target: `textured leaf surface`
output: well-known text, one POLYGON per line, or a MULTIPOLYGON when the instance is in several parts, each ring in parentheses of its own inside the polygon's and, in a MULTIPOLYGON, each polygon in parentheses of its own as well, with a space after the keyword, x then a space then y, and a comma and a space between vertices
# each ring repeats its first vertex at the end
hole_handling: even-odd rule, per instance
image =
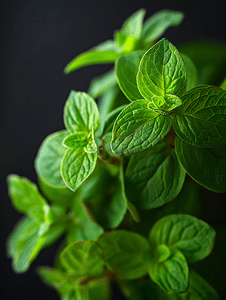
POLYGON ((211 251, 213 247, 215 236, 215 232, 213 228, 206 223, 194 217, 187 215, 180 214, 182 215, 170 215, 163 218, 158 221, 152 228, 149 235, 150 242, 156 245, 161 244, 165 244, 170 247, 179 249, 184 255, 189 263, 193 263, 206 257, 211 251))
POLYGON ((224 193, 226 192, 226 148, 225 146, 214 148, 201 148, 194 146, 190 145, 177 137, 175 143, 175 147, 177 156, 179 160, 183 167, 190 176, 197 182, 207 188, 215 192, 224 193))
POLYGON ((163 97, 167 94, 175 95, 179 97, 184 93, 186 81, 186 71, 184 63, 177 49, 166 39, 162 39, 157 43, 149 50, 145 54, 142 58, 140 64, 139 70, 137 76, 137 85, 140 92, 146 100, 151 102, 153 96, 158 96, 163 97))
POLYGON ((84 149, 79 148, 77 149, 69 149, 66 153, 62 161, 61 172, 62 172, 62 176, 66 184, 71 190, 75 191, 87 178, 93 171, 96 165, 97 157, 97 153, 88 153, 83 150, 84 149))
POLYGON ((85 131, 80 131, 82 132, 73 133, 67 136, 63 141, 63 146, 74 149, 79 148, 84 148, 87 144, 87 139, 88 133, 85 131))
POLYGON ((166 135, 169 130, 171 126, 171 121, 169 117, 165 115, 160 114, 152 110, 148 109, 148 102, 144 100, 138 100, 128 105, 119 115, 116 120, 113 130, 113 134, 111 146, 113 151, 117 154, 131 154, 142 151, 154 145, 162 139, 166 135))
POLYGON ((80 242, 74 243, 67 247, 61 252, 60 257, 61 262, 65 269, 74 273, 77 278, 82 278, 92 276, 101 276, 103 272, 104 268, 103 252, 100 247, 96 242, 92 241, 84 241, 80 242))
POLYGON ((146 238, 134 233, 121 230, 117 230, 109 233, 103 234, 98 240, 98 242, 102 249, 103 249, 105 262, 108 268, 129 279, 133 279, 138 278, 144 276, 147 272, 147 263, 146 263, 148 256, 147 252, 151 249, 146 238))
POLYGON ((136 51, 129 54, 120 57, 116 62, 116 73, 118 82, 121 89, 127 98, 131 101, 137 100, 143 98, 139 91, 137 87, 136 78, 140 62, 141 59, 144 53, 144 51, 136 51))
POLYGON ((99 125, 99 114, 97 106, 94 100, 87 94, 83 92, 79 92, 71 91, 66 103, 64 110, 64 122, 66 127, 69 132, 74 133, 84 131, 90 132, 93 126, 96 130, 99 125))
POLYGON ((202 147, 209 147, 221 145, 226 143, 226 91, 216 87, 208 86, 203 86, 192 89, 182 97, 183 105, 175 109, 174 113, 172 114, 173 122, 173 128, 179 137, 190 144, 202 147))
POLYGON ((158 262, 156 261, 151 263, 148 271, 150 276, 152 280, 158 284, 165 292, 172 293, 183 293, 187 291, 189 284, 189 276, 187 263, 185 258, 183 254, 177 249, 171 249, 170 255, 167 259, 162 262, 158 262))
POLYGON ((149 42, 157 40, 169 27, 174 26, 178 26, 182 21, 185 15, 181 12, 170 10, 161 10, 153 15, 145 21, 143 30, 142 35, 142 39, 149 42))
POLYGON ((125 172, 125 191, 129 200, 141 209, 149 209, 161 206, 162 205, 173 200, 179 193, 183 185, 185 177, 185 172, 178 161, 174 151, 169 148, 167 144, 163 142, 141 153, 136 154, 131 157, 125 172))

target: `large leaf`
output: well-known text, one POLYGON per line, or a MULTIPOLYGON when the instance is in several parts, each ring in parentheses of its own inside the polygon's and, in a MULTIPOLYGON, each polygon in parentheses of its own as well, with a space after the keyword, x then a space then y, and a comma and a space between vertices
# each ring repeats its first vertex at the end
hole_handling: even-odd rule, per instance
MULTIPOLYGON (((148 51, 144 55, 141 60, 139 70, 137 76, 137 85, 140 92, 146 100, 150 101, 150 106, 154 109, 170 110, 171 106, 173 107, 171 103, 171 99, 165 98, 165 95, 174 95, 180 97, 183 95, 185 89, 186 81, 186 69, 183 60, 178 51, 168 40, 162 39, 157 43, 148 51)), ((176 106, 180 105, 179 101, 176 106)))
POLYGON ((131 101, 137 100, 143 98, 139 91, 137 87, 136 80, 136 78, 140 61, 144 53, 144 51, 140 50, 142 51, 136 51, 126 55, 120 57, 116 62, 116 73, 118 82, 121 89, 127 98, 131 101))
POLYGON ((146 41, 151 42, 157 40, 169 27, 174 26, 178 26, 182 21, 185 15, 181 12, 170 10, 161 10, 153 15, 145 21, 143 30, 142 34, 142 38, 146 41))
POLYGON ((79 148, 75 149, 69 149, 66 153, 62 161, 61 169, 62 175, 63 178, 66 184, 70 189, 74 191, 82 184, 93 171, 96 165, 97 157, 97 153, 89 153, 85 152, 83 148, 79 148))
POLYGON ((70 133, 74 133, 84 131, 90 132, 93 127, 98 130, 99 124, 99 114, 97 106, 94 100, 87 94, 83 92, 79 92, 71 91, 66 103, 64 111, 64 122, 67 129, 70 133))
POLYGON ((226 91, 216 87, 210 86, 200 86, 202 87, 197 87, 188 92, 182 97, 183 105, 175 109, 172 115, 173 121, 173 127, 178 136, 185 141, 193 145, 201 147, 211 147, 226 144, 226 91))
POLYGON ((164 142, 163 142, 141 153, 136 154, 132 156, 127 166, 125 173, 125 191, 128 199, 138 207, 142 209, 149 209, 161 206, 162 205, 173 200, 179 193, 183 185, 185 177, 185 172, 178 161, 174 151, 164 142))
POLYGON ((111 144, 113 152, 117 154, 131 154, 142 151, 154 145, 162 139, 166 135, 169 130, 171 126, 171 120, 167 115, 163 115, 156 112, 148 108, 148 102, 145 100, 138 100, 131 103, 124 109, 122 111, 117 118, 114 125, 113 132, 112 142, 111 144))
POLYGON ((66 151, 65 147, 63 147, 62 143, 64 139, 69 133, 66 131, 60 131, 50 135, 46 137, 39 149, 37 156, 35 160, 35 167, 39 177, 47 184, 52 187, 57 188, 63 188, 67 189, 63 180, 61 176, 60 167, 62 159, 66 151))
POLYGON ((187 215, 180 214, 182 215, 170 215, 163 218, 158 221, 152 228, 149 235, 149 238, 152 244, 158 245, 161 244, 165 244, 171 248, 177 248, 184 254, 189 264, 202 259, 209 255, 212 250, 214 242, 215 236, 215 231, 211 226, 204 222, 194 217, 187 215))
POLYGON ((196 181, 200 184, 209 189, 215 192, 224 193, 226 192, 226 148, 225 146, 214 148, 201 148, 194 146, 190 145, 177 137, 175 141, 175 147, 177 156, 179 160, 183 167, 190 176, 196 181))
POLYGON ((107 267, 111 270, 126 278, 131 279, 142 277, 147 273, 147 266, 148 252, 150 251, 150 247, 147 240, 141 236, 134 233, 121 230, 111 231, 113 232, 103 234, 98 240, 99 244, 103 250, 104 254, 104 257, 107 267))

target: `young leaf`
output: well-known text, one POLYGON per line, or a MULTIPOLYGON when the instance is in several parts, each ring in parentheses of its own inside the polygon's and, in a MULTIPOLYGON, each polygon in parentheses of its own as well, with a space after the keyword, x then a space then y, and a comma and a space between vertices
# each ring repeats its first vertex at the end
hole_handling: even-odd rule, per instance
POLYGON ((188 92, 182 97, 183 105, 174 110, 175 111, 171 114, 173 121, 173 127, 177 135, 186 142, 193 145, 201 147, 209 147, 218 146, 226 143, 226 91, 223 90, 217 87, 209 86, 201 86, 196 88, 195 88, 188 92))
POLYGON ((177 156, 179 160, 183 167, 190 176, 196 181, 200 184, 209 189, 215 192, 222 193, 226 193, 226 148, 225 146, 214 148, 201 148, 190 145, 182 140, 176 136, 175 144, 175 148, 177 156))
POLYGON ((62 176, 65 183, 71 190, 75 191, 87 178, 93 171, 96 165, 97 157, 97 153, 89 153, 85 152, 83 148, 78 148, 76 149, 69 149, 66 153, 62 161, 61 170, 62 176))
POLYGON ((120 88, 127 98, 131 101, 137 100, 143 98, 139 91, 137 87, 136 80, 136 78, 140 61, 144 53, 144 51, 140 50, 141 51, 136 51, 126 55, 120 57, 116 62, 116 72, 118 83, 120 87, 120 88))
MULTIPOLYGON (((145 54, 141 60, 137 77, 137 85, 140 92, 144 98, 152 103, 152 98, 156 96, 163 97, 167 94, 174 95, 180 97, 182 96, 185 90, 186 80, 186 69, 183 60, 180 55, 177 49, 166 39, 162 39, 157 43, 149 50, 145 54)), ((153 104, 153 109, 156 109, 156 104, 153 104)), ((161 108, 161 105, 158 105, 158 108, 161 108)))
POLYGON ((63 146, 67 147, 68 148, 75 149, 80 148, 84 148, 87 144, 87 139, 88 133, 85 131, 80 131, 82 132, 73 133, 69 135, 67 135, 65 139, 63 141, 63 146))
POLYGON ((99 245, 93 241, 80 241, 82 242, 77 242, 70 245, 63 250, 60 255, 60 259, 62 264, 67 271, 73 272, 76 278, 80 279, 85 277, 96 276, 101 276, 103 272, 104 268, 103 252, 99 245))
POLYGON ((71 91, 66 103, 64 113, 64 122, 67 129, 70 133, 75 133, 85 131, 89 133, 94 126, 95 131, 99 128, 99 114, 97 106, 94 100, 87 94, 83 92, 79 92, 71 91))
MULTIPOLYGON (((187 291, 189 284, 189 276, 187 263, 185 258, 183 254, 177 249, 172 249, 172 247, 169 251, 169 256, 165 260, 161 261, 153 261, 149 266, 148 272, 152 280, 160 286, 165 292, 170 293, 183 293, 187 291)), ((159 254, 156 252, 157 260, 159 254)))
POLYGON ((134 233, 121 230, 111 231, 113 232, 103 234, 98 240, 99 244, 103 250, 106 264, 109 269, 129 279, 133 279, 137 278, 142 277, 147 273, 147 265, 148 253, 150 249, 147 239, 139 235, 134 233))
POLYGON ((85 147, 84 146, 84 151, 87 153, 96 153, 98 150, 96 142, 95 143, 94 127, 92 127, 92 132, 91 130, 87 138, 87 143, 85 147))
POLYGON ((141 153, 136 154, 132 156, 127 166, 125 173, 125 191, 129 200, 138 207, 142 209, 150 209, 158 207, 173 200, 179 193, 183 185, 186 173, 181 166, 175 154, 174 150, 171 150, 167 144, 163 142, 141 153))
POLYGON ((60 131, 50 135, 46 137, 39 149, 38 153, 35 160, 35 168, 38 175, 42 181, 51 187, 58 188, 62 188, 67 189, 61 175, 60 171, 60 167, 62 159, 65 154, 66 150, 62 145, 62 143, 65 137, 69 135, 67 131, 60 131))
POLYGON ((160 114, 148 108, 148 102, 145 100, 138 100, 131 103, 124 109, 122 111, 117 118, 114 125, 111 146, 114 153, 122 155, 125 154, 131 154, 143 151, 154 145, 162 139, 166 135, 169 130, 171 126, 171 122, 170 118, 166 115, 160 114))
POLYGON ((167 29, 172 26, 178 26, 182 21, 185 15, 181 12, 170 10, 161 10, 153 15, 145 21, 143 30, 142 35, 142 39, 148 42, 152 42, 160 38, 167 29))
POLYGON ((194 217, 187 215, 180 214, 182 215, 170 215, 163 218, 158 221, 152 228, 150 232, 149 237, 151 244, 157 245, 161 244, 165 244, 171 248, 175 248, 181 251, 186 258, 188 263, 192 263, 202 259, 209 255, 212 250, 214 242, 215 236, 215 232, 213 228, 206 223, 194 217))

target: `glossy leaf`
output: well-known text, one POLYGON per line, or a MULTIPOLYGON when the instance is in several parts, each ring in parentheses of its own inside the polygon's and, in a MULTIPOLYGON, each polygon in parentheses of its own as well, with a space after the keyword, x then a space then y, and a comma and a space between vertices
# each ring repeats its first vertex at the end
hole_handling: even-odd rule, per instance
POLYGON ((225 146, 214 148, 201 148, 190 145, 177 137, 175 141, 175 147, 177 156, 179 160, 183 167, 190 176, 196 181, 200 184, 209 189, 215 192, 224 193, 226 192, 226 148, 225 146))
POLYGON ((182 21, 185 15, 181 12, 170 10, 161 10, 153 15, 145 21, 143 30, 142 35, 142 39, 149 42, 154 41, 161 37, 165 31, 166 30, 170 27, 173 26, 178 26, 182 21))
POLYGON ((97 153, 88 153, 83 150, 84 149, 78 148, 76 149, 69 149, 66 153, 62 161, 61 169, 62 175, 63 178, 66 184, 71 190, 75 191, 87 178, 93 171, 96 165, 97 157, 97 153))
POLYGON ((121 230, 113 231, 112 232, 103 234, 98 240, 99 244, 103 250, 104 254, 104 257, 107 267, 111 270, 126 278, 131 279, 142 277, 147 273, 147 264, 148 254, 150 247, 147 240, 141 236, 134 233, 121 230))
POLYGON ((173 127, 177 135, 182 139, 190 144, 201 147, 207 147, 218 146, 226 143, 226 91, 216 87, 210 86, 203 86, 192 89, 182 97, 183 105, 175 109, 172 115, 173 123, 173 127))
POLYGON ((141 153, 136 154, 132 156, 127 166, 125 173, 125 191, 128 199, 138 207, 142 209, 150 209, 158 207, 171 201, 178 195, 183 185, 185 177, 185 172, 178 161, 174 151, 170 149, 168 145, 164 142, 141 153))
POLYGON ((103 252, 100 247, 96 242, 92 241, 82 241, 80 242, 74 243, 70 245, 63 250, 60 255, 60 259, 62 264, 67 271, 73 272, 78 279, 86 277, 95 276, 101 276, 103 272, 104 268, 103 252))
POLYGON ((71 91, 66 103, 64 111, 64 122, 67 129, 70 133, 75 133, 83 131, 90 132, 94 126, 96 131, 99 126, 99 114, 97 106, 94 100, 87 94, 83 92, 79 92, 71 91))
POLYGON ((187 259, 188 263, 192 263, 202 259, 209 255, 212 250, 214 242, 215 236, 215 231, 211 226, 204 222, 196 218, 189 215, 170 215, 163 218, 158 221, 152 228, 150 232, 149 237, 151 244, 157 245, 161 244, 165 244, 171 248, 175 248, 181 251, 187 259))
POLYGON ((38 152, 37 156, 35 160, 35 168, 37 173, 41 180, 51 187, 58 188, 63 188, 67 189, 63 180, 61 176, 60 169, 61 162, 64 155, 66 151, 65 147, 63 147, 62 143, 66 136, 68 136, 68 131, 60 131, 47 136, 41 145, 38 152))
POLYGON ((131 101, 137 100, 143 98, 139 91, 137 87, 136 78, 140 61, 144 53, 144 51, 140 50, 142 51, 136 51, 126 55, 120 57, 116 62, 116 72, 117 78, 120 88, 127 98, 131 101))
POLYGON ((183 293, 187 291, 189 284, 189 276, 187 263, 185 258, 183 254, 177 249, 172 249, 171 247, 170 252, 170 256, 163 261, 155 261, 150 264, 148 271, 150 276, 152 280, 160 286, 165 292, 170 293, 183 293))
POLYGON ((156 112, 148 108, 148 102, 145 100, 138 100, 128 105, 119 115, 116 120, 114 126, 111 146, 114 153, 123 155, 124 154, 132 154, 138 152, 143 151, 159 142, 165 136, 169 130, 171 126, 171 120, 167 115, 163 115, 156 112))
MULTIPOLYGON (((157 43, 149 50, 145 54, 142 58, 140 64, 139 70, 137 76, 137 85, 140 92, 144 98, 152 103, 152 97, 158 96, 163 98, 166 94, 175 95, 181 97, 184 93, 186 81, 186 69, 183 60, 180 55, 177 49, 166 39, 162 39, 157 43)), ((154 104, 152 109, 156 109, 154 104)), ((157 106, 160 108, 162 106, 157 106)))
POLYGON ((63 141, 63 146, 67 147, 68 148, 75 149, 80 148, 84 148, 87 144, 87 139, 88 133, 85 131, 80 131, 82 132, 73 133, 67 136, 66 137, 63 141))

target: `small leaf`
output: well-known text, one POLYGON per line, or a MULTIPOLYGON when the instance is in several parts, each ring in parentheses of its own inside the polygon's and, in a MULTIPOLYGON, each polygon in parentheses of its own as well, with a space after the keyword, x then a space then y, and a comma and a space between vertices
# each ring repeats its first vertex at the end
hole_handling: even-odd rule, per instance
POLYGON ((79 132, 84 131, 90 132, 94 126, 96 132, 99 126, 99 114, 97 106, 94 100, 87 94, 83 92, 79 92, 71 91, 66 103, 64 111, 64 122, 67 129, 70 133, 75 133, 79 132))
POLYGON ((137 85, 140 92, 146 100, 152 102, 152 97, 157 96, 163 97, 167 94, 174 95, 180 97, 182 96, 185 90, 186 78, 186 69, 183 60, 180 55, 177 49, 166 39, 162 39, 151 48, 145 54, 142 58, 140 64, 139 70, 137 76, 137 85))
POLYGON ((151 42, 156 40, 162 36, 166 29, 167 30, 169 27, 174 26, 178 26, 182 21, 185 15, 181 12, 170 10, 161 10, 153 15, 145 21, 143 30, 142 35, 142 39, 146 41, 151 42))
POLYGON ((194 217, 187 215, 180 214, 182 215, 170 215, 163 218, 158 221, 152 228, 150 232, 149 237, 151 244, 155 245, 164 244, 171 248, 175 248, 181 251, 186 258, 188 263, 192 263, 202 259, 209 255, 212 250, 214 242, 215 236, 215 232, 213 228, 206 223, 194 217))
POLYGON ((82 132, 73 133, 67 136, 63 141, 63 146, 67 147, 68 148, 75 149, 80 148, 84 148, 87 144, 87 139, 88 133, 85 131, 80 131, 82 132))
POLYGON ((96 242, 92 241, 80 241, 82 242, 77 242, 70 245, 63 250, 60 255, 60 259, 62 264, 67 271, 73 272, 78 279, 86 277, 95 276, 101 276, 103 272, 104 268, 103 252, 100 247, 96 242))
POLYGON ((169 130, 171 126, 171 120, 167 115, 163 115, 156 112, 148 108, 148 102, 145 100, 138 100, 131 103, 124 109, 122 111, 117 118, 114 125, 111 146, 114 153, 122 155, 125 154, 131 154, 145 150, 153 146, 162 139, 166 135, 169 130))
POLYGON ((177 249, 172 249, 171 247, 170 251, 170 255, 163 261, 154 261, 150 264, 148 272, 152 280, 160 286, 165 292, 170 293, 183 293, 187 291, 189 284, 189 279, 188 268, 186 260, 183 254, 177 249))
POLYGON ((176 153, 179 160, 181 164, 188 174, 197 182, 207 188, 215 192, 222 193, 226 193, 226 148, 225 146, 214 148, 201 148, 190 145, 180 139, 181 138, 176 137, 175 144, 176 153))
POLYGON ((144 53, 144 51, 140 50, 142 51, 136 51, 126 55, 120 57, 116 62, 116 72, 117 78, 120 88, 127 98, 131 101, 137 100, 143 98, 139 91, 137 87, 136 80, 136 78, 140 61, 144 53))
POLYGON ((125 171, 125 192, 129 200, 137 207, 144 209, 152 209, 163 205, 173 200, 179 193, 183 185, 186 174, 178 161, 174 151, 170 149, 166 143, 163 142, 141 153, 133 155, 130 160, 125 171))
POLYGON ((135 233, 130 232, 121 230, 113 231, 112 232, 103 234, 98 240, 98 243, 101 247, 104 253, 104 257, 107 267, 111 270, 126 278, 131 279, 142 277, 147 274, 147 265, 148 253, 150 249, 147 239, 135 233))
POLYGON ((91 132, 89 134, 87 140, 88 138, 87 144, 84 148, 84 151, 88 153, 96 153, 98 151, 96 142, 95 141, 94 131, 94 127, 93 127, 91 132))
POLYGON ((93 171, 96 165, 97 157, 97 153, 88 153, 83 150, 84 149, 78 148, 76 149, 69 149, 66 153, 62 161, 61 169, 62 175, 63 178, 66 184, 71 190, 75 191, 87 178, 93 171))
POLYGON ((177 135, 186 142, 193 145, 201 147, 209 147, 218 146, 226 143, 226 91, 216 87, 208 86, 201 86, 196 88, 195 88, 188 92, 182 97, 183 105, 175 109, 171 115, 173 120, 173 127, 177 135))

